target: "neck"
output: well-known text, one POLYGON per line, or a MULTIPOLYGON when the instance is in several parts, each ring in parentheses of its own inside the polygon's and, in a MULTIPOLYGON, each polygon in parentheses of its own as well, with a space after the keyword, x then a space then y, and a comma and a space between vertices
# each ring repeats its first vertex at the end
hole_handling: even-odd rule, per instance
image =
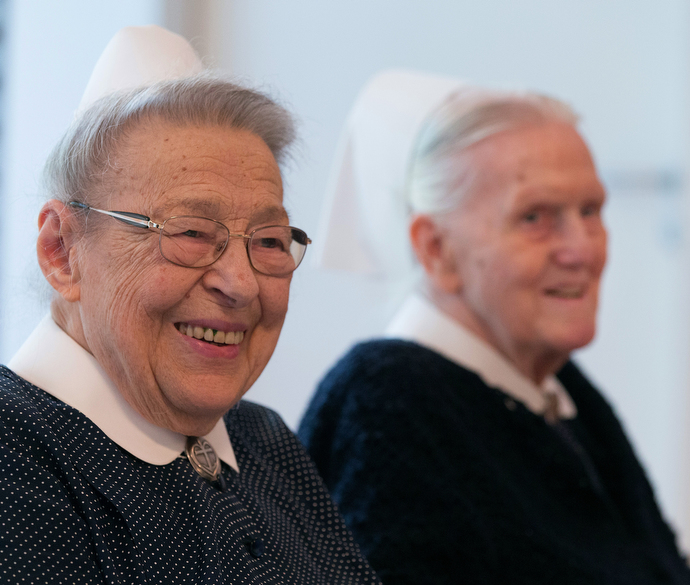
POLYGON ((545 378, 556 373, 567 361, 569 356, 564 353, 519 343, 506 337, 493 334, 490 327, 470 308, 461 295, 447 293, 428 284, 425 288, 425 294, 437 308, 483 340, 511 362, 521 374, 539 386, 545 378))

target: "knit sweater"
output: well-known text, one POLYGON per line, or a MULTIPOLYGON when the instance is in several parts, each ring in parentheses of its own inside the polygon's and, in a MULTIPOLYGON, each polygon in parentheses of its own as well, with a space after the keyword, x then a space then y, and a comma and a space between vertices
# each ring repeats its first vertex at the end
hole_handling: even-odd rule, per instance
POLYGON ((378 340, 355 346, 324 378, 306 412, 298 434, 312 456, 347 523, 385 585, 481 583, 486 584, 625 584, 690 583, 690 571, 675 545, 674 536, 662 518, 649 483, 611 407, 571 362, 557 375, 577 405, 578 417, 553 426, 496 388, 488 387, 476 374, 417 344, 396 340, 378 340))

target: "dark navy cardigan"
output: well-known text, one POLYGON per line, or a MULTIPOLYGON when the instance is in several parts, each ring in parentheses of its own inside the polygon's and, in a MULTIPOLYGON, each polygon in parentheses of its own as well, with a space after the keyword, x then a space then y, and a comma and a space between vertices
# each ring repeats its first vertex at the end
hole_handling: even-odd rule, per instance
POLYGON ((27 583, 216 584, 366 584, 379 583, 344 525, 305 450, 274 412, 244 401, 224 418, 240 468, 239 474, 224 464, 225 490, 202 479, 182 457, 165 466, 148 465, 119 448, 85 416, 22 379, 6 368, 0 368, 0 583, 27 583))
POLYGON ((498 389, 490 388, 474 373, 417 344, 396 340, 380 340, 357 345, 326 375, 307 410, 298 434, 308 449, 363 552, 386 585, 501 584, 632 584, 690 583, 690 573, 655 502, 652 490, 612 409, 571 362, 558 375, 578 407, 578 417, 555 428, 498 389))

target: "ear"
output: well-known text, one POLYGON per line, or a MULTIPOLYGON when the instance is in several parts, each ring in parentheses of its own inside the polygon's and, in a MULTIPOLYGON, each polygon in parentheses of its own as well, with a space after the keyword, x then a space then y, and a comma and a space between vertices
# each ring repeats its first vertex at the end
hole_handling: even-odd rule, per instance
POLYGON ((44 204, 40 212, 38 220, 39 233, 37 243, 37 254, 40 267, 46 279, 57 292, 68 302, 78 301, 80 297, 80 278, 77 257, 77 250, 76 245, 79 239, 74 218, 69 209, 61 202, 57 200, 50 200, 44 204))
POLYGON ((462 282, 447 234, 432 216, 425 214, 418 214, 412 217, 409 229, 409 233, 412 246, 418 260, 423 267, 430 282, 439 290, 451 294, 458 294, 462 287, 462 282))

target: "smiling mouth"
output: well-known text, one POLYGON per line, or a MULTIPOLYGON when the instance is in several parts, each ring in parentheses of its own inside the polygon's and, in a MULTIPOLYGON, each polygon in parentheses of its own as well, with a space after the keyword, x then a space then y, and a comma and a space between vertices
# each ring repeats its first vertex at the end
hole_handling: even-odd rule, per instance
POLYGON ((583 297, 585 293, 585 287, 579 286, 575 286, 571 287, 561 287, 553 289, 546 289, 546 295, 558 298, 571 299, 578 299, 583 297))
POLYGON ((236 345, 242 342, 244 335, 244 331, 227 331, 227 332, 199 326, 194 326, 184 323, 178 323, 174 326, 183 334, 208 343, 218 345, 236 345))

